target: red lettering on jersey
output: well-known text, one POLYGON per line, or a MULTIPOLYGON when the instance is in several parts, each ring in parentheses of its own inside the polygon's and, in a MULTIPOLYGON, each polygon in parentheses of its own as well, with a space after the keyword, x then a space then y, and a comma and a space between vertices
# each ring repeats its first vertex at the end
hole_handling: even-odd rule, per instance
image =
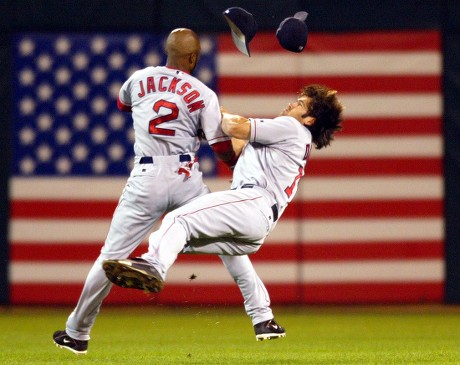
POLYGON ((152 119, 149 123, 149 133, 154 134, 170 136, 175 136, 175 130, 171 129, 163 128, 159 128, 158 125, 176 119, 179 114, 179 110, 176 104, 165 100, 159 100, 153 105, 153 110, 158 114, 161 108, 169 109, 171 113, 152 119))
POLYGON ((306 152, 304 156, 303 160, 307 161, 309 157, 311 150, 311 146, 312 145, 308 144, 306 146, 306 152))
POLYGON ((156 90, 155 84, 154 81, 154 77, 148 77, 147 80, 147 93, 155 92, 156 90))
MULTIPOLYGON (((294 181, 290 186, 286 187, 285 192, 288 197, 290 197, 292 194, 297 184, 300 179, 304 174, 304 169, 301 167, 300 166, 298 170, 298 175, 295 177, 294 181)), ((303 160, 307 161, 309 157, 311 150, 311 145, 309 144, 307 144, 305 154, 303 160)))
POLYGON ((197 110, 201 109, 205 107, 203 100, 200 100, 196 102, 188 105, 189 112, 193 112, 197 110))
POLYGON ((163 84, 164 81, 168 79, 168 77, 164 76, 160 78, 159 83, 159 88, 158 86, 159 91, 163 92, 167 91, 167 89, 163 84))
POLYGON ((288 197, 288 199, 292 195, 294 190, 297 185, 298 182, 303 175, 304 173, 304 171, 302 167, 299 167, 298 171, 298 175, 295 178, 293 183, 289 186, 285 188, 285 192, 288 197))
POLYGON ((190 103, 200 96, 200 93, 198 91, 194 90, 184 96, 184 100, 187 104, 190 103))
POLYGON ((142 80, 140 81, 139 82, 140 92, 138 93, 138 97, 142 97, 145 96, 145 92, 142 80))
MULTIPOLYGON (((205 104, 203 100, 198 100, 201 96, 200 92, 193 88, 193 87, 188 81, 179 86, 182 79, 175 77, 162 76, 158 79, 153 76, 148 76, 144 81, 139 81, 140 92, 138 94, 139 97, 143 97, 148 94, 158 92, 156 91, 174 93, 183 97, 183 101, 187 104, 188 110, 192 112, 205 108, 205 104), (146 88, 144 85, 145 80, 146 88)), ((164 123, 162 119, 161 123, 164 123)))
POLYGON ((176 92, 176 88, 179 81, 181 81, 181 79, 175 78, 174 77, 170 84, 168 89, 168 93, 169 92, 175 93, 176 92))
POLYGON ((181 87, 179 91, 176 93, 179 95, 184 95, 188 90, 188 89, 192 88, 192 85, 190 83, 186 82, 181 86, 181 87))

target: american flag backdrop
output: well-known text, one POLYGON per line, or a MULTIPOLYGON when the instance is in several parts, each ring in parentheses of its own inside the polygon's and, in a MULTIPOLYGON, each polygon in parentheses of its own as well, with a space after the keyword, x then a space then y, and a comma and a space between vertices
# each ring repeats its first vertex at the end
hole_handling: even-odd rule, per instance
MULTIPOLYGON (((231 111, 247 116, 274 117, 291 101, 303 84, 321 83, 337 89, 346 108, 344 129, 328 149, 313 151, 296 196, 261 249, 252 258, 257 271, 267 286, 274 303, 371 303, 442 302, 444 282, 444 233, 441 118, 442 114, 440 33, 430 31, 331 34, 310 33, 307 48, 300 54, 288 53, 278 45, 274 33, 258 33, 251 43, 251 58, 236 51, 229 34, 202 36, 203 55, 196 76, 218 92, 222 105, 231 111)), ((141 34, 18 34, 14 40, 14 156, 10 186, 11 212, 9 235, 11 254, 10 266, 11 300, 14 304, 39 303, 75 304, 86 276, 104 241, 112 214, 131 167, 133 136, 129 114, 117 112, 116 99, 119 88, 132 72, 147 65, 165 63, 162 47, 163 37, 141 34)), ((241 294, 218 258, 211 256, 192 256, 182 255, 170 271, 164 291, 152 297, 136 291, 114 288, 107 299, 108 303, 233 304, 242 302, 241 294)), ((202 168, 211 191, 229 188, 230 172, 216 159, 204 144, 200 156, 202 168)), ((137 253, 147 249, 144 241, 137 253)))

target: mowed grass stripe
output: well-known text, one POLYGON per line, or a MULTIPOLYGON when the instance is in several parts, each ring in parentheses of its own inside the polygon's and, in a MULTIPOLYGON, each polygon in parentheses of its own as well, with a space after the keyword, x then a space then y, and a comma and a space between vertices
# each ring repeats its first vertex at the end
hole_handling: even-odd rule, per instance
POLYGON ((361 364, 460 364, 460 307, 446 306, 308 307, 275 307, 275 316, 279 323, 287 328, 287 338, 279 340, 256 342, 251 323, 241 307, 206 307, 180 308, 148 306, 127 307, 104 307, 94 327, 87 355, 78 357, 53 345, 51 337, 54 330, 63 328, 71 308, 1 308, 0 313, 0 364, 143 364, 361 364))

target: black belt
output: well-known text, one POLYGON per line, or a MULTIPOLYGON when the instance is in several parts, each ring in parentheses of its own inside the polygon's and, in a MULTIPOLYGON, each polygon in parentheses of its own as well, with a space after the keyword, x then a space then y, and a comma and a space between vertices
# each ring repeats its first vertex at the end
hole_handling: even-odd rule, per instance
MULTIPOLYGON (((140 164, 153 164, 153 157, 147 156, 143 156, 145 157, 141 157, 139 161, 140 164)), ((192 159, 190 155, 186 154, 182 155, 179 155, 179 162, 190 162, 192 159)))
POLYGON ((256 185, 254 184, 244 184, 240 187, 243 188, 252 188, 256 185))
MULTIPOLYGON (((278 210, 277 205, 276 203, 271 206, 271 207, 273 215, 273 221, 276 222, 278 218, 278 210)), ((254 184, 244 184, 240 187, 243 188, 252 188, 256 185, 254 184)))
POLYGON ((273 221, 276 222, 278 218, 278 211, 277 204, 273 204, 275 205, 272 205, 271 210, 272 208, 273 217, 273 221))

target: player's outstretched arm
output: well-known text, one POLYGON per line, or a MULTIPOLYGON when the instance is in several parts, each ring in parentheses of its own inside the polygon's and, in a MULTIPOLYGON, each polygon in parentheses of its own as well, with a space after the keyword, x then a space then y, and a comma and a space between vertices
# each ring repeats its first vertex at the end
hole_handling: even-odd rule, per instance
POLYGON ((238 115, 228 114, 230 113, 222 112, 222 129, 228 136, 242 140, 249 140, 251 127, 249 119, 238 115))

